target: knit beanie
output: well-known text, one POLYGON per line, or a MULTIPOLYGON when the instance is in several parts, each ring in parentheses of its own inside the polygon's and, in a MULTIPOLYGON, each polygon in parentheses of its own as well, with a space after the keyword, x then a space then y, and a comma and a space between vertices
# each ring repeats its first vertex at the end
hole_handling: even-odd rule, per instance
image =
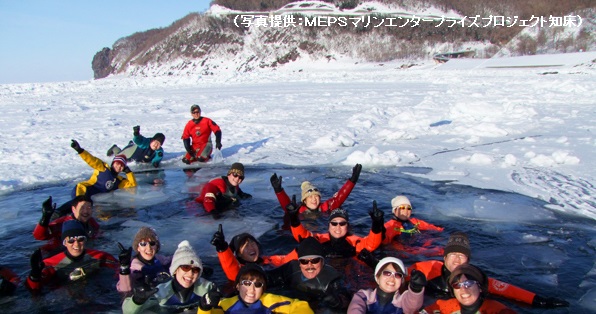
POLYGON ((117 162, 121 163, 123 167, 126 167, 127 163, 127 158, 124 154, 120 154, 115 156, 112 162, 112 165, 117 162))
POLYGON ((203 268, 201 260, 197 255, 187 240, 183 240, 179 245, 172 258, 172 262, 169 270, 171 275, 174 276, 174 272, 178 269, 179 266, 184 265, 190 265, 194 267, 199 267, 202 273, 203 268))
POLYGON ((200 113, 201 109, 202 108, 198 107, 200 106, 195 104, 191 106, 190 109, 191 114, 192 112, 193 111, 198 109, 200 113))
POLYGON ((312 237, 308 237, 301 241, 297 249, 298 258, 308 258, 323 257, 324 251, 322 244, 312 237))
POLYGON ((61 237, 62 241, 68 237, 82 236, 86 236, 86 234, 84 230, 83 225, 77 220, 71 219, 73 220, 68 220, 63 223, 62 228, 61 237))
POLYGON ((452 291, 451 283, 455 282, 461 274, 465 275, 467 279, 477 281, 479 286, 482 290, 481 294, 485 296, 488 294, 488 278, 484 272, 477 267, 473 265, 469 264, 461 264, 455 268, 449 277, 448 282, 448 288, 452 291))
POLYGON ((255 242, 258 246, 260 252, 260 243, 251 235, 247 233, 242 233, 233 237, 230 242, 229 246, 232 251, 235 255, 238 255, 240 249, 249 239, 255 242))
POLYGON ((329 221, 333 220, 334 218, 339 217, 344 218, 345 220, 349 222, 349 217, 348 213, 345 209, 339 208, 335 208, 337 209, 332 210, 329 217, 329 221))
POLYGON ((157 243, 156 246, 155 253, 159 252, 160 248, 160 242, 158 237, 154 229, 147 227, 141 227, 134 237, 132 248, 138 253, 138 249, 139 243, 140 242, 147 239, 151 241, 155 241, 157 243))
POLYGON ((152 140, 156 140, 156 141, 160 142, 161 145, 163 145, 165 141, 165 135, 161 133, 157 133, 153 136, 152 140))
POLYGON ((396 209, 396 208, 400 206, 401 205, 409 205, 411 208, 411 204, 409 200, 406 196, 400 195, 395 197, 391 200, 391 203, 392 211, 395 215, 396 209))
POLYGON ((468 235, 463 232, 458 231, 451 234, 447 243, 444 249, 444 256, 446 256, 450 253, 456 252, 461 253, 467 256, 468 260, 469 260, 471 256, 471 252, 468 235))
POLYGON ((304 181, 301 185, 301 189, 302 191, 301 196, 301 200, 302 202, 308 197, 312 195, 317 195, 320 197, 321 195, 317 187, 313 185, 308 181, 304 181))
POLYGON ((395 270, 403 275, 407 274, 407 270, 403 263, 400 259, 393 257, 385 257, 378 262, 375 268, 375 272, 374 273, 377 284, 379 283, 379 281, 378 277, 379 273, 385 266, 386 265, 390 263, 393 263, 398 265, 398 269, 395 270))
POLYGON ((236 162, 238 163, 233 163, 227 174, 228 175, 236 173, 238 176, 244 176, 244 167, 242 163, 240 163, 236 162))

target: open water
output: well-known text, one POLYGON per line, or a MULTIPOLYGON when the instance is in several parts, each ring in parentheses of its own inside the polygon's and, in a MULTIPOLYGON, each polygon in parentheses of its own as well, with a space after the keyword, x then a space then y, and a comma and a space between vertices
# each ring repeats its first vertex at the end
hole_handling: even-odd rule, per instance
MULTIPOLYGON (((537 309, 505 300, 501 301, 521 313, 596 313, 595 223, 592 219, 562 214, 548 209, 543 201, 516 194, 424 180, 415 175, 429 171, 423 168, 379 168, 363 170, 358 183, 343 207, 349 210, 352 230, 355 234, 366 235, 370 227, 369 211, 375 199, 385 214, 385 220, 390 218, 390 199, 399 194, 407 195, 414 206, 413 216, 446 228, 444 232, 403 237, 403 243, 382 247, 383 254, 401 257, 407 266, 414 262, 430 258, 441 259, 436 253, 446 242, 451 232, 459 230, 469 233, 472 249, 472 262, 485 270, 488 275, 543 295, 562 298, 572 303, 569 308, 547 310, 537 309), (422 250, 409 250, 424 244, 429 245, 422 250)), ((230 289, 216 257, 216 252, 208 242, 221 222, 228 242, 236 233, 249 232, 260 238, 265 255, 286 254, 297 245, 288 230, 283 228, 283 215, 269 182, 269 177, 275 172, 283 177, 284 188, 289 195, 300 194, 300 182, 308 179, 320 188, 324 199, 331 197, 351 175, 351 167, 290 168, 272 165, 246 168, 246 179, 240 187, 254 196, 236 209, 228 211, 217 217, 205 214, 200 205, 193 200, 205 182, 226 172, 228 167, 217 166, 196 171, 168 170, 157 173, 138 173, 141 185, 134 191, 121 191, 95 198, 95 216, 103 229, 101 238, 88 242, 88 246, 118 255, 117 241, 129 246, 138 228, 145 225, 155 227, 160 237, 163 255, 171 255, 180 241, 189 240, 206 265, 214 270, 210 278, 225 290, 230 289), (165 184, 157 186, 149 184, 155 176, 163 177, 165 184)), ((0 298, 0 313, 120 313, 121 297, 115 289, 117 278, 112 270, 105 270, 78 283, 60 287, 44 287, 41 295, 32 296, 23 284, 29 270, 29 256, 37 248, 46 243, 32 239, 32 232, 41 215, 41 204, 50 194, 58 204, 67 200, 74 182, 66 182, 61 185, 47 186, 0 196, 0 264, 10 268, 21 276, 22 280, 14 296, 0 298)), ((354 259, 331 261, 346 271, 346 282, 353 291, 373 285, 372 271, 354 259)), ((324 214, 319 217, 309 217, 303 222, 310 230, 324 232, 328 219, 324 214)))

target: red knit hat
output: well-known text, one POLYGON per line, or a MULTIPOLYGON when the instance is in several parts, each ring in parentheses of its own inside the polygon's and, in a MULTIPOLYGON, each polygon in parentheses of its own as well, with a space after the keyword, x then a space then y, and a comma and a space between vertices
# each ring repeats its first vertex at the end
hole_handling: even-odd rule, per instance
POLYGON ((115 156, 112 162, 112 165, 117 162, 121 163, 123 167, 126 167, 127 163, 127 157, 125 155, 121 154, 115 156))

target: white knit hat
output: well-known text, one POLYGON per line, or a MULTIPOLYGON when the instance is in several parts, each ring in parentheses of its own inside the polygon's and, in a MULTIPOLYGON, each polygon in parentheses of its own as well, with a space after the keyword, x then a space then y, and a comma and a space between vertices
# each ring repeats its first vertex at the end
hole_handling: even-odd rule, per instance
POLYGON ((321 196, 321 194, 316 186, 314 186, 311 182, 307 181, 304 181, 301 185, 301 201, 303 201, 308 197, 312 195, 316 195, 321 196))
POLYGON ((407 274, 407 270, 403 263, 400 259, 393 257, 385 257, 378 262, 375 268, 375 272, 374 273, 377 284, 379 283, 378 275, 382 268, 383 269, 387 264, 392 263, 398 264, 399 268, 395 271, 403 273, 402 274, 402 275, 406 275, 407 274))
POLYGON ((169 270, 171 275, 174 276, 174 273, 180 265, 190 265, 194 267, 199 267, 202 273, 203 268, 201 259, 197 255, 187 240, 183 240, 179 245, 173 256, 171 265, 169 270))
POLYGON ((392 211, 395 213, 395 209, 401 205, 407 205, 411 206, 411 204, 409 200, 406 196, 400 195, 395 197, 391 200, 392 211))

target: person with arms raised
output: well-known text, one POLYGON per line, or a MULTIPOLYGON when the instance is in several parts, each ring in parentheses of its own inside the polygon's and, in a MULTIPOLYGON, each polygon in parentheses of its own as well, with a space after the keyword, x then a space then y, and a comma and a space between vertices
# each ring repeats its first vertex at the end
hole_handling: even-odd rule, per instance
POLYGON ((140 126, 133 126, 133 140, 128 143, 122 150, 115 143, 107 152, 107 156, 110 157, 114 155, 125 155, 128 161, 133 161, 141 163, 150 163, 153 167, 158 168, 164 154, 163 145, 165 141, 165 135, 162 133, 157 133, 151 138, 146 138, 140 134, 140 126))

